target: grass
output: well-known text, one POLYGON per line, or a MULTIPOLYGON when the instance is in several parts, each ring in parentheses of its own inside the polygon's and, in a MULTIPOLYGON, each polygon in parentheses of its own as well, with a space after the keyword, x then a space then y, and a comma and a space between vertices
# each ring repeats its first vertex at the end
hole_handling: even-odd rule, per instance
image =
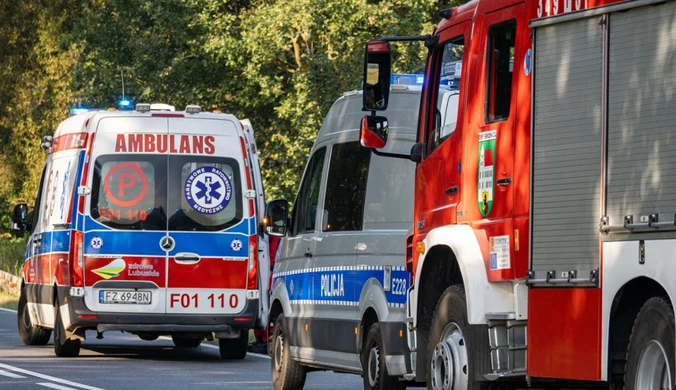
POLYGON ((7 234, 0 234, 0 270, 16 275, 20 275, 24 260, 24 256, 26 249, 27 241, 28 237, 21 237, 17 238, 7 234))
POLYGON ((17 310, 18 304, 18 297, 13 296, 8 294, 4 292, 0 292, 0 307, 5 308, 16 310, 17 310))

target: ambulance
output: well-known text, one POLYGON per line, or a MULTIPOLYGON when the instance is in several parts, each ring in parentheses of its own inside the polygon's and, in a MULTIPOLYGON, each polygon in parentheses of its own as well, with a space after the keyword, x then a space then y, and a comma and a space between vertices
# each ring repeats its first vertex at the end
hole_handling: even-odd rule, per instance
POLYGON ((199 106, 189 105, 182 113, 166 105, 137 104, 135 111, 95 111, 73 116, 61 123, 53 136, 44 136, 42 146, 47 154, 32 215, 25 204, 14 206, 13 227, 29 232, 18 311, 18 328, 22 341, 28 345, 45 345, 54 333, 54 349, 57 356, 70 357, 78 355, 87 331, 96 331, 98 339, 107 331, 121 331, 137 335, 144 340, 156 340, 160 335, 170 336, 177 348, 195 348, 205 339, 219 339, 220 356, 225 359, 242 359, 246 355, 249 329, 264 327, 263 313, 267 313, 269 266, 267 239, 258 229, 264 205, 264 195, 252 125, 229 114, 201 112, 199 106))

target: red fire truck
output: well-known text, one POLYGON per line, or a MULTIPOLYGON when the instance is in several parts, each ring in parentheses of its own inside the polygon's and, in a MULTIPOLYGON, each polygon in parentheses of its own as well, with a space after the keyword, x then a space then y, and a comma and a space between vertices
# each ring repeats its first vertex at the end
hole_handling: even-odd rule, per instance
POLYGON ((372 112, 363 118, 361 144, 377 152, 387 143, 388 122, 376 112, 387 108, 393 41, 423 41, 429 51, 421 103, 417 141, 407 158, 417 161, 413 233, 408 237, 407 267, 412 276, 407 305, 410 372, 401 379, 426 382, 429 389, 457 389, 534 384, 556 387, 575 386, 638 389, 673 389, 676 382, 674 301, 676 294, 676 157, 672 144, 676 138, 676 0, 474 0, 464 5, 439 12, 443 19, 430 37, 384 37, 367 43, 364 73, 364 110, 372 112), (456 88, 459 100, 456 123, 440 126, 440 115, 445 109, 440 90, 456 88))

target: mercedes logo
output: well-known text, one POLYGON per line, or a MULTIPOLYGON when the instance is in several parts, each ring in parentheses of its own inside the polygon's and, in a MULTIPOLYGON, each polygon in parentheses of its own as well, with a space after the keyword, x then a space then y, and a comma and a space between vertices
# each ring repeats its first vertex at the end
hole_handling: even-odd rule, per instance
POLYGON ((175 246, 175 242, 173 238, 169 236, 164 236, 160 241, 160 246, 163 250, 167 251, 171 251, 174 247, 175 246))

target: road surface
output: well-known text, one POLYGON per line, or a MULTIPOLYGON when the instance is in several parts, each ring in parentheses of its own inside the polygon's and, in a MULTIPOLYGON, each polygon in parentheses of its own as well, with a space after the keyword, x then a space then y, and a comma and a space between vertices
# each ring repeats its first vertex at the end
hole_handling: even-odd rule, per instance
MULTIPOLYGON (((153 341, 144 341, 135 336, 118 332, 106 332, 102 340, 97 340, 95 332, 88 332, 78 358, 58 358, 54 355, 52 343, 39 347, 23 346, 16 328, 16 312, 0 308, 0 389, 35 390, 96 390, 131 389, 148 390, 155 389, 172 390, 201 389, 272 389, 269 357, 249 354, 243 361, 226 361, 220 360, 217 346, 205 344, 195 349, 176 349, 170 339, 160 339, 153 341)), ((308 374, 305 389, 334 389, 347 390, 363 388, 361 376, 328 372, 314 372, 308 374)))

